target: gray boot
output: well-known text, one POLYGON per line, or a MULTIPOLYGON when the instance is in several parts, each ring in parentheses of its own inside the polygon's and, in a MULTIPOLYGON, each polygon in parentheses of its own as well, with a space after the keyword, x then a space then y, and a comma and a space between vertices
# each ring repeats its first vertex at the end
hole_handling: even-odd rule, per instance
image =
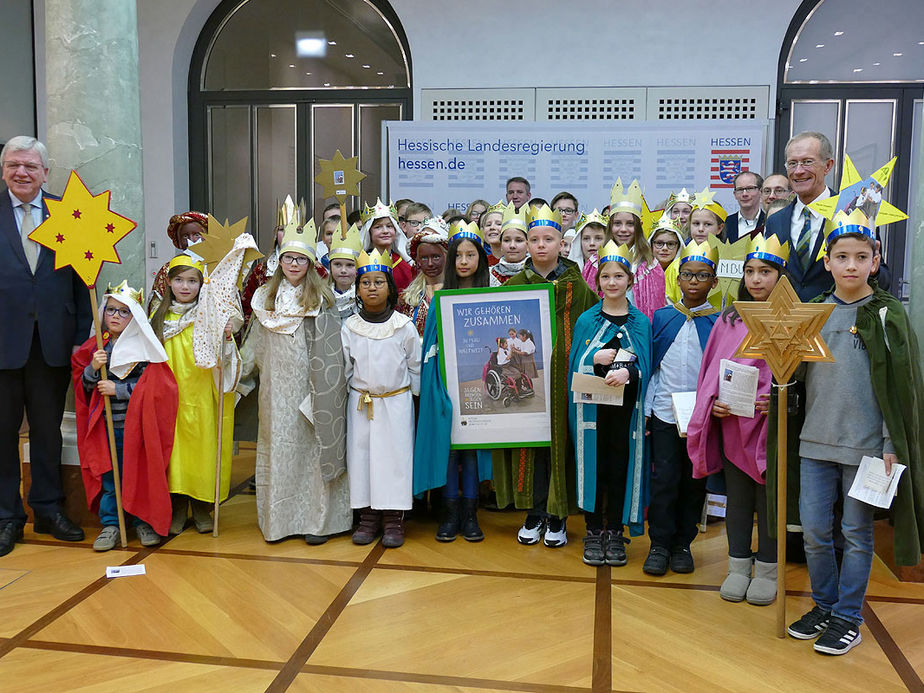
POLYGON ((729 556, 728 561, 728 574, 720 589, 720 596, 727 601, 736 602, 743 601, 748 593, 751 580, 752 558, 737 558, 729 556))
POLYGON ((756 560, 755 564, 754 577, 747 590, 746 597, 749 604, 763 606, 772 604, 775 601, 777 592, 777 563, 768 563, 756 560))

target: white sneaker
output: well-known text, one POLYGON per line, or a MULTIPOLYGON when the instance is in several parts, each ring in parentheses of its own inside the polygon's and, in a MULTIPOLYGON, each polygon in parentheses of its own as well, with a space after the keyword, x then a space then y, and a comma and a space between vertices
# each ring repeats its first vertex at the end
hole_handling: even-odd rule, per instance
POLYGON ((155 546, 161 543, 162 538, 155 532, 151 526, 146 523, 140 523, 135 528, 136 534, 141 544, 146 547, 155 546))
POLYGON ((545 527, 545 518, 537 515, 527 515, 523 525, 518 532, 517 539, 519 543, 526 545, 533 545, 539 542, 542 537, 543 531, 545 527))
POLYGON ((110 550, 116 547, 119 539, 119 530, 118 526, 113 526, 104 526, 93 545, 93 550, 101 552, 110 550))
POLYGON ((544 540, 545 546, 552 548, 560 547, 567 544, 566 519, 552 517, 548 519, 544 540))

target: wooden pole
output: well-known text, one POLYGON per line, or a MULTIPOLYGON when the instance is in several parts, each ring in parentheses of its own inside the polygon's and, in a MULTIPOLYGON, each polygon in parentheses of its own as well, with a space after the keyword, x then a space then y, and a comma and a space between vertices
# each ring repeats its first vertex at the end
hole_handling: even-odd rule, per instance
POLYGON ((788 436, 787 432, 788 414, 788 384, 777 385, 777 482, 777 603, 777 634, 779 638, 785 638, 786 634, 786 539, 787 517, 787 456, 788 436))
MULTIPOLYGON (((121 484, 111 407, 109 395, 103 395, 103 397, 111 460, 121 544, 122 549, 127 547, 127 540, 124 515, 121 498, 121 484)), ((90 296, 91 306, 95 328, 97 350, 103 350, 102 329, 99 317, 99 310, 94 285, 88 288, 90 296)), ((107 371, 105 365, 100 368, 100 376, 101 380, 107 379, 107 371)))
MULTIPOLYGON (((345 204, 345 200, 339 200, 338 198, 340 209, 340 216, 341 236, 341 240, 345 240, 347 235, 348 230, 346 209, 345 204)), ((397 228, 396 233, 400 231, 397 228)))
POLYGON ((223 444, 223 414, 225 394, 223 391, 223 344, 219 352, 219 359, 217 368, 218 376, 218 418, 217 431, 218 439, 215 472, 215 487, 213 519, 213 537, 219 537, 219 531, 220 492, 221 482, 221 475, 223 444))

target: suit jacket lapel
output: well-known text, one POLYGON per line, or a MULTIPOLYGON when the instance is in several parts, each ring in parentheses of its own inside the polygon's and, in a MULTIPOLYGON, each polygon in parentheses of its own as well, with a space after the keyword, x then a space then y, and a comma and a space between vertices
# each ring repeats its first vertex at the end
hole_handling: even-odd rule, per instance
POLYGON ((5 188, 0 194, 0 231, 6 238, 12 247, 13 253, 27 271, 31 272, 23 247, 22 241, 16 221, 14 210, 9 191, 5 188))

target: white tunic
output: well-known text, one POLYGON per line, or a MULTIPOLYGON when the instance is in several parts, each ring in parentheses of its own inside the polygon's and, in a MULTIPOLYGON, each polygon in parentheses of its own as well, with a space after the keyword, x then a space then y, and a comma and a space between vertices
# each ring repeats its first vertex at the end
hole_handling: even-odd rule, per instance
POLYGON ((396 510, 409 510, 412 505, 414 430, 414 409, 412 396, 419 393, 420 367, 420 339, 412 321, 405 315, 396 312, 384 323, 369 323, 356 314, 346 319, 341 329, 347 383, 350 387, 347 409, 347 463, 351 507, 396 510), (409 386, 410 390, 392 396, 372 399, 373 419, 368 419, 365 408, 359 409, 361 391, 377 394, 392 392, 409 386))

